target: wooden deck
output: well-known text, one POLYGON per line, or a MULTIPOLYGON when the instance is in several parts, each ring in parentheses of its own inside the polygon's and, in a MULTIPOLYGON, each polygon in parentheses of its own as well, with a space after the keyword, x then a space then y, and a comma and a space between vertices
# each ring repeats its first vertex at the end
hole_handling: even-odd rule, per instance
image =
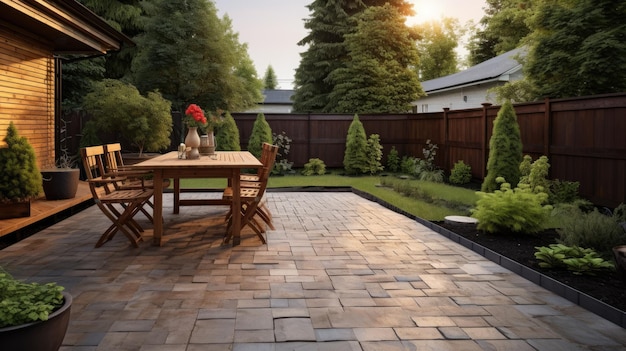
POLYGON ((0 237, 12 233, 28 226, 47 219, 73 207, 84 204, 92 200, 92 196, 90 192, 88 184, 82 181, 79 184, 76 196, 72 199, 51 201, 46 200, 45 195, 31 202, 31 215, 28 217, 0 220, 0 237))

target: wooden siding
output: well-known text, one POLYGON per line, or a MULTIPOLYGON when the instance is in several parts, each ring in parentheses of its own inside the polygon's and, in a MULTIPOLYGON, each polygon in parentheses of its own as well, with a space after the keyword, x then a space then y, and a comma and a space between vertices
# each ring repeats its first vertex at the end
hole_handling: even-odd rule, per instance
POLYGON ((26 137, 35 150, 38 164, 41 169, 54 165, 54 151, 55 147, 54 132, 54 63, 50 48, 22 33, 0 24, 0 146, 6 146, 4 139, 9 125, 12 120, 17 128, 20 135, 26 137))

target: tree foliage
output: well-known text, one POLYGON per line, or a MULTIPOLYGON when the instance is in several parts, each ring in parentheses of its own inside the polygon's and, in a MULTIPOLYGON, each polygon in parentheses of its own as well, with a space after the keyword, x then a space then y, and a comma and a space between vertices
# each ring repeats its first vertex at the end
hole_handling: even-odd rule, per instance
POLYGON ((532 16, 536 3, 544 0, 486 0, 485 16, 480 20, 480 26, 470 40, 468 45, 470 65, 475 65, 511 50, 523 44, 522 41, 531 31, 529 24, 529 20, 532 16))
POLYGON ((520 177, 520 171, 519 167, 522 160, 522 144, 520 131, 515 111, 511 102, 507 101, 502 105, 494 122, 492 135, 489 144, 489 155, 487 165, 487 174, 482 184, 481 190, 484 192, 492 192, 500 188, 496 180, 502 176, 509 184, 518 184, 520 177))
POLYGON ((270 65, 269 65, 266 70, 263 80, 264 84, 264 89, 268 89, 272 90, 277 88, 278 84, 276 75, 274 70, 272 66, 270 65))
POLYGON ((413 14, 412 6, 407 0, 314 0, 308 7, 311 12, 311 17, 305 20, 305 28, 310 32, 297 44, 308 47, 301 55, 300 66, 296 69, 295 80, 294 111, 307 112, 330 112, 329 97, 334 88, 334 84, 328 80, 328 75, 337 69, 344 68, 350 60, 349 56, 350 52, 344 40, 345 35, 354 32, 358 22, 351 18, 369 7, 376 6, 382 6, 388 3, 395 8, 404 16, 413 14))
POLYGON ((230 113, 226 112, 224 119, 220 126, 217 130, 215 135, 216 143, 216 149, 224 151, 241 151, 240 140, 240 135, 236 123, 234 119, 230 113))
POLYGON ((92 91, 85 96, 84 107, 93 117, 91 121, 97 126, 97 130, 116 133, 137 148, 140 154, 144 151, 160 151, 170 146, 170 135, 172 131, 171 103, 163 98, 158 92, 148 92, 144 97, 133 85, 124 83, 118 80, 106 79, 95 84, 92 91))
POLYGON ((613 0, 583 0, 574 2, 570 0, 544 0, 530 23, 534 33, 530 38, 531 48, 525 68, 525 74, 535 90, 536 96, 540 98, 546 97, 557 98, 581 96, 626 91, 626 25, 623 20, 626 16, 626 2, 613 0))
POLYGON ((190 103, 196 103, 210 110, 231 110, 244 109, 257 103, 259 95, 247 89, 260 89, 260 83, 254 83, 256 74, 247 54, 245 45, 238 44, 237 39, 238 35, 232 31, 229 17, 218 18, 217 11, 213 2, 201 0, 156 0, 145 5, 148 16, 144 34, 137 39, 141 49, 133 63, 134 81, 141 91, 158 89, 171 103, 175 110, 181 111, 190 103))
POLYGON ((444 18, 440 21, 430 21, 417 25, 416 29, 422 38, 417 43, 417 47, 419 58, 419 62, 417 66, 417 70, 420 81, 424 81, 441 77, 457 72, 457 56, 455 50, 458 45, 458 41, 462 33, 457 19, 444 18))
POLYGON ((353 18, 357 23, 356 32, 345 35, 345 44, 349 52, 349 58, 344 67, 336 69, 328 75, 327 81, 333 85, 326 108, 327 112, 350 113, 360 113, 405 112, 410 109, 410 103, 424 94, 416 73, 412 69, 419 60, 415 46, 416 34, 405 26, 398 10, 389 5, 381 6, 371 7, 353 18))

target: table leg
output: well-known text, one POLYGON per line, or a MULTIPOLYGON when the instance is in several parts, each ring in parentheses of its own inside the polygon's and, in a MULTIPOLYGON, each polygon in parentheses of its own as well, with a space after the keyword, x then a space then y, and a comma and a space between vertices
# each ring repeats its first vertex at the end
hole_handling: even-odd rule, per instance
POLYGON ((161 242, 163 231, 163 173, 159 170, 154 170, 154 188, 153 201, 154 205, 153 214, 154 225, 153 234, 153 245, 157 246, 161 246, 162 242, 161 242))
POLYGON ((233 241, 233 246, 236 246, 240 244, 241 226, 241 209, 240 186, 240 170, 236 168, 233 172, 232 179, 233 198, 232 207, 233 205, 232 211, 233 221, 232 225, 233 235, 232 239, 233 241))
POLYGON ((180 202, 180 178, 174 178, 174 183, 173 204, 173 213, 175 214, 179 214, 180 202))

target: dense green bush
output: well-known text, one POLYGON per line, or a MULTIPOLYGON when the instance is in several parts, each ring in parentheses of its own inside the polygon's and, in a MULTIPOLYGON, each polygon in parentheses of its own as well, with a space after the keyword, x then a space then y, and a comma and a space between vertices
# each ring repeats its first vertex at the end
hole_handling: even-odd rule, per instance
POLYGON ((278 148, 276 159, 276 161, 272 170, 272 174, 277 175, 283 175, 294 172, 292 171, 293 162, 289 162, 287 156, 289 154, 291 145, 292 139, 288 137, 284 131, 279 134, 273 133, 273 144, 277 146, 278 148))
POLYGON ((532 234, 543 230, 543 226, 548 218, 551 208, 550 206, 544 206, 548 198, 547 193, 533 193, 531 189, 526 185, 522 184, 518 187, 512 189, 509 183, 504 183, 504 178, 497 178, 501 185, 500 190, 497 190, 492 193, 479 192, 480 199, 476 202, 476 208, 472 210, 472 216, 478 219, 478 223, 477 228, 491 233, 511 232, 532 234))
POLYGON ((302 174, 306 176, 315 175, 324 175, 326 171, 326 167, 324 163, 321 159, 317 158, 311 158, 308 163, 305 164, 303 169, 302 174))
POLYGON ((551 182, 550 189, 550 198, 549 202, 552 204, 571 203, 579 199, 579 182, 563 181, 556 179, 551 182))
POLYGON ((626 234, 619 222, 619 215, 610 216, 603 214, 596 210, 586 213, 580 210, 576 207, 570 207, 570 212, 567 216, 567 220, 562 221, 561 228, 557 229, 562 243, 571 246, 577 246, 591 248, 605 255, 610 255, 611 251, 614 246, 626 244, 626 234))
POLYGON ((355 114, 353 120, 350 125, 347 134, 345 151, 343 163, 345 172, 350 175, 362 174, 368 172, 367 141, 366 133, 362 123, 361 123, 357 114, 355 114))
POLYGON ((553 244, 548 247, 536 247, 537 250, 534 255, 539 261, 539 267, 546 268, 556 269, 560 268, 567 269, 578 275, 594 275, 598 272, 610 270, 614 270, 614 265, 610 262, 603 259, 595 250, 576 246, 568 246, 561 244, 553 244))
POLYGON ((481 190, 484 192, 491 192, 499 189, 496 179, 502 177, 507 180, 510 184, 518 184, 520 177, 520 172, 519 168, 522 160, 522 144, 520 132, 515 111, 510 100, 502 105, 494 122, 492 135, 489 144, 489 156, 487 166, 487 174, 482 184, 481 190))
POLYGON ((41 174, 37 164, 35 152, 33 148, 25 137, 20 137, 14 123, 10 122, 5 139, 4 140, 8 146, 0 149, 0 202, 5 202, 24 201, 37 196, 43 191, 41 174))
POLYGON ((254 123, 249 140, 248 145, 248 151, 256 157, 260 159, 262 154, 262 147, 263 143, 272 143, 273 141, 271 128, 265 118, 264 113, 259 113, 254 123))
POLYGON ((227 151, 241 151, 240 136, 238 128, 234 119, 230 113, 226 112, 225 116, 221 124, 215 132, 216 150, 227 151))
POLYGON ((455 163, 450 175, 449 180, 450 183, 460 185, 466 184, 470 182, 472 177, 471 170, 471 166, 465 164, 463 160, 460 160, 455 163))
POLYGON ((6 272, 0 271, 0 328, 19 325, 29 323, 48 320, 49 314, 59 307, 63 304, 63 297, 62 292, 64 288, 53 283, 42 284, 34 283, 25 283, 17 280, 12 277, 6 272))
POLYGON ((387 169, 391 172, 398 172, 400 169, 400 160, 398 152, 394 145, 392 147, 387 156, 387 169))
POLYGON ((401 160, 400 167, 402 173, 411 175, 414 174, 416 168, 419 160, 418 158, 406 156, 403 156, 401 160))
POLYGON ((367 149, 366 153, 367 157, 367 171, 372 175, 376 174, 384 169, 381 162, 382 156, 382 150, 383 148, 380 143, 380 136, 377 134, 371 134, 367 141, 367 149))

